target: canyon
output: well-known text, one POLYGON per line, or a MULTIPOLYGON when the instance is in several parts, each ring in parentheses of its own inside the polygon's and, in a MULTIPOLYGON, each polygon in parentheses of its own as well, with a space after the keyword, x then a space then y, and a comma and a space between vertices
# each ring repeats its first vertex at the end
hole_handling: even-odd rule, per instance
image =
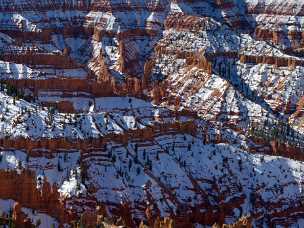
POLYGON ((104 0, 0 0, 0 223, 12 227, 142 227, 169 228, 180 227, 304 227, 303 187, 304 146, 304 0, 298 0, 104 0))

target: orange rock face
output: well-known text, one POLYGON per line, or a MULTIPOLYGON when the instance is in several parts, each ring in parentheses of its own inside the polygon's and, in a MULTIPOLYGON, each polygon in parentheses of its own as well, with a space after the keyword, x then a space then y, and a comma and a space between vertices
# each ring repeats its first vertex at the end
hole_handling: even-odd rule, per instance
POLYGON ((54 217, 59 221, 63 223, 70 221, 73 217, 73 214, 70 214, 65 208, 64 203, 59 201, 59 194, 57 190, 56 186, 50 186, 48 182, 45 182, 41 190, 37 190, 35 176, 31 172, 27 170, 23 170, 20 174, 14 171, 1 171, 0 176, 2 181, 2 185, 0 187, 0 197, 3 199, 12 199, 18 202, 13 209, 13 217, 16 221, 17 224, 23 224, 26 218, 21 211, 21 207, 26 207, 31 208, 38 211, 43 211, 50 215, 54 217))
POLYGON ((184 0, 72 1, 26 1, 0 1, 0 152, 0 200, 14 200, 12 218, 18 227, 32 227, 31 220, 23 208, 27 208, 55 219, 61 228, 65 222, 75 227, 95 227, 104 223, 112 226, 170 228, 195 226, 232 227, 295 226, 303 215, 301 179, 304 143, 303 130, 304 99, 303 95, 304 35, 302 21, 304 5, 299 1, 241 1, 225 0, 203 1, 184 0), (252 122, 261 124, 263 128, 251 133, 252 122), (47 177, 41 186, 37 180, 41 173, 47 177), (276 123, 285 124, 280 130, 276 123))

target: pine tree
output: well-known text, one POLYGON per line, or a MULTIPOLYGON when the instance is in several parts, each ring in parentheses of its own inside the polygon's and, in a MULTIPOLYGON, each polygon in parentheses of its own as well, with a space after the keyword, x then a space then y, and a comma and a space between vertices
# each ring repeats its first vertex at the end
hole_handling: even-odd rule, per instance
POLYGON ((41 224, 41 220, 39 218, 36 222, 35 226, 38 228, 41 224))
POLYGON ((15 228, 15 226, 13 220, 13 211, 11 208, 9 211, 8 223, 8 227, 11 228, 15 228))
POLYGON ((57 168, 60 173, 62 170, 61 163, 60 165, 60 160, 58 158, 58 161, 57 168))
POLYGON ((188 147, 188 151, 192 150, 191 149, 191 144, 189 142, 188 147))
POLYGON ((146 150, 144 148, 143 153, 143 160, 147 159, 146 158, 146 150))
POLYGON ((138 164, 138 155, 136 154, 134 158, 134 163, 137 164, 138 164))
POLYGON ((114 153, 112 156, 112 162, 115 163, 116 161, 116 157, 114 153))
POLYGON ((137 167, 136 171, 138 176, 140 173, 140 167, 137 167))
POLYGON ((64 162, 67 162, 68 155, 66 151, 64 154, 64 162))

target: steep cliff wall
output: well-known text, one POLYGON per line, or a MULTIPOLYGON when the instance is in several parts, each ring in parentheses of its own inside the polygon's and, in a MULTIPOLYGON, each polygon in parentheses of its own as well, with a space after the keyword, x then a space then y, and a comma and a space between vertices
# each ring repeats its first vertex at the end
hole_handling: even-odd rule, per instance
POLYGON ((303 222, 302 191, 303 177, 304 122, 303 109, 304 86, 303 29, 303 3, 295 0, 238 1, 234 0, 195 1, 173 0, 105 1, 18 0, 14 1, 0 1, 0 159, 0 210, 4 213, 3 220, 8 223, 13 220, 17 226, 60 227, 64 225, 94 227, 98 224, 132 227, 185 227, 189 226, 248 227, 301 226, 303 222))

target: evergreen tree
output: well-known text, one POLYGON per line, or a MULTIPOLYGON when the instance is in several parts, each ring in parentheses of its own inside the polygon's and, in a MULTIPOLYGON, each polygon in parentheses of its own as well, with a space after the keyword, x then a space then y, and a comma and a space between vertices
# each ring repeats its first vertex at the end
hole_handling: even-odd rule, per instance
POLYGON ((57 170, 60 172, 62 172, 62 166, 61 168, 60 160, 58 158, 57 170))
POLYGON ((134 158, 134 163, 137 164, 138 164, 138 155, 136 154, 134 158))
POLYGON ((11 208, 9 211, 8 223, 8 227, 11 228, 15 228, 15 226, 13 220, 13 211, 11 208))
POLYGON ((188 147, 188 151, 192 150, 191 149, 191 144, 189 142, 188 147))
POLYGON ((140 173, 140 167, 137 167, 136 171, 138 176, 140 173))
POLYGON ((144 148, 143 153, 143 160, 147 159, 146 158, 146 150, 144 148))
POLYGON ((64 162, 67 162, 68 155, 66 151, 64 154, 64 162))
POLYGON ((114 153, 112 156, 112 162, 115 163, 116 161, 116 157, 114 153))
POLYGON ((35 226, 38 228, 38 226, 39 228, 41 224, 41 220, 39 218, 36 222, 35 226))
POLYGON ((130 158, 129 162, 129 166, 128 164, 129 172, 132 166, 132 160, 130 158))

